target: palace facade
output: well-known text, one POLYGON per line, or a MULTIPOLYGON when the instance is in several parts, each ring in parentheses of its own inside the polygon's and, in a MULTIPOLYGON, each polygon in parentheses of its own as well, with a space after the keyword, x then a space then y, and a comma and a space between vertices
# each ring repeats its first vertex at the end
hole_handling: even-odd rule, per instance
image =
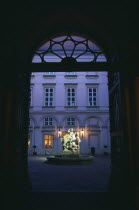
POLYGON ((80 146, 80 154, 91 154, 91 148, 95 147, 96 154, 101 154, 105 151, 110 153, 109 114, 108 84, 108 76, 107 72, 37 72, 33 72, 31 76, 30 97, 30 112, 29 129, 28 150, 28 154, 31 155, 35 151, 39 155, 43 155, 47 154, 54 155, 60 155, 62 151, 62 145, 60 140, 64 135, 68 133, 68 128, 73 128, 74 131, 79 132, 81 141, 80 146), (34 148, 33 146, 37 146, 34 148))

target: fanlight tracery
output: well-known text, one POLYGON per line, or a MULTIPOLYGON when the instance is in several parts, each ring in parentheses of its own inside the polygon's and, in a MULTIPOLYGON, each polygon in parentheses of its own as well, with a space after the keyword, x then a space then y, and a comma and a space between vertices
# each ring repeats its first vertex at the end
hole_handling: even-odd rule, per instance
POLYGON ((38 63, 57 62, 67 63, 82 62, 105 62, 107 61, 103 50, 94 43, 91 41, 89 39, 77 36, 68 35, 66 36, 62 36, 52 39, 50 39, 35 52, 32 61, 32 63, 38 63))

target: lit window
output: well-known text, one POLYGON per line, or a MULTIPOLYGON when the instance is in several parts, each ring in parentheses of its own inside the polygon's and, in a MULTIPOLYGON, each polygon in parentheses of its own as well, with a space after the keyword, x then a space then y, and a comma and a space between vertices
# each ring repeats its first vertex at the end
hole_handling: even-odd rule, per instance
POLYGON ((53 124, 53 118, 49 117, 46 117, 44 120, 44 124, 48 126, 54 125, 53 124))
POLYGON ((45 135, 43 136, 44 142, 44 147, 47 148, 52 148, 53 146, 53 135, 45 135))
POLYGON ((45 106, 53 106, 54 104, 54 88, 46 88, 45 91, 45 106))
POLYGON ((96 106, 97 104, 97 88, 88 88, 88 100, 89 106, 96 106))
POLYGON ((46 75, 54 75, 54 72, 46 72, 46 75))
POLYGON ((76 89, 74 88, 67 88, 67 106, 75 106, 76 104, 76 89))
POLYGON ((67 125, 69 125, 70 126, 75 125, 75 118, 73 117, 68 117, 67 120, 67 125))

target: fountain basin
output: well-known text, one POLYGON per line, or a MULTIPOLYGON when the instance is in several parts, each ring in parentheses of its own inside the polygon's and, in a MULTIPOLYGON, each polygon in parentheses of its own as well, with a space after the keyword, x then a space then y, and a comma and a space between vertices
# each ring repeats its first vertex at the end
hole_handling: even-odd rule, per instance
POLYGON ((94 158, 93 156, 85 155, 81 155, 77 157, 70 157, 72 156, 68 157, 67 155, 67 157, 63 156, 49 156, 47 157, 47 161, 50 163, 66 163, 64 164, 69 163, 84 163, 91 162, 95 159, 94 158))

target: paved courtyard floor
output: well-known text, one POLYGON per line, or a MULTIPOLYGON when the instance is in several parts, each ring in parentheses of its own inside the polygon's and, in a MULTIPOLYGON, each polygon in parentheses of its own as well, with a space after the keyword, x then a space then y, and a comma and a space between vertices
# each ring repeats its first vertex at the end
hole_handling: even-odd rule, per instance
POLYGON ((100 155, 96 156, 95 155, 94 161, 90 163, 86 164, 63 165, 51 164, 46 161, 46 156, 29 156, 28 159, 28 164, 29 174, 32 185, 32 192, 108 192, 108 188, 110 173, 110 156, 100 155))

